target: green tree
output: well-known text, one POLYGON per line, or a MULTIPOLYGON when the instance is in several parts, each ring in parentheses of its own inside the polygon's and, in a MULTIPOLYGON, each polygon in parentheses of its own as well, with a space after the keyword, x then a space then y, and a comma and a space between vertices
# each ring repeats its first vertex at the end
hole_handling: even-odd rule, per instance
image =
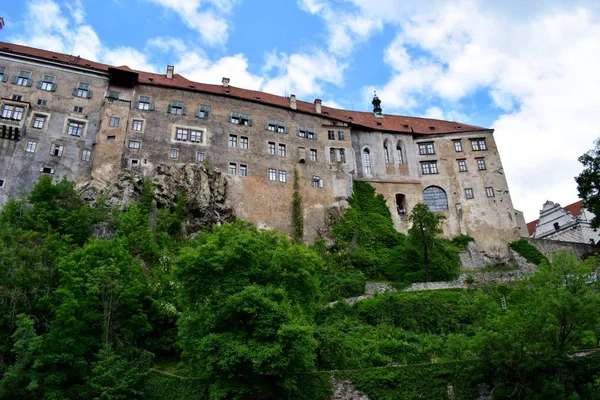
POLYGON ((594 144, 595 147, 591 150, 579 157, 579 162, 583 165, 584 169, 575 179, 578 186, 579 196, 583 201, 584 207, 595 215, 591 222, 592 227, 596 228, 600 227, 600 140, 596 140, 594 144))
POLYGON ((594 272, 598 263, 596 259, 589 259, 585 262, 578 262, 572 253, 563 252, 554 254, 552 263, 543 263, 535 274, 519 283, 517 290, 506 299, 507 307, 504 311, 498 310, 485 323, 482 330, 477 336, 476 352, 482 364, 481 370, 486 370, 492 375, 496 385, 500 385, 498 393, 520 393, 521 398, 548 399, 566 398, 570 393, 569 388, 571 376, 568 371, 569 352, 596 344, 597 331, 600 321, 600 296, 594 272))
POLYGON ((312 313, 318 301, 319 285, 317 274, 323 267, 321 259, 314 252, 299 244, 292 244, 283 236, 273 232, 261 231, 246 223, 239 222, 235 224, 216 227, 213 233, 199 236, 196 247, 183 250, 177 260, 175 272, 182 292, 185 309, 179 321, 179 341, 184 359, 193 371, 213 384, 211 391, 211 399, 236 399, 259 398, 263 399, 302 398, 302 387, 298 385, 298 373, 313 370, 316 344, 311 323, 312 313))
POLYGON ((410 218, 412 225, 409 231, 408 237, 413 244, 417 245, 423 249, 423 264, 425 272, 425 278, 426 282, 430 282, 430 276, 429 253, 435 242, 436 238, 443 231, 440 227, 440 223, 444 218, 442 215, 436 214, 430 211, 428 207, 422 203, 418 203, 413 209, 410 218))

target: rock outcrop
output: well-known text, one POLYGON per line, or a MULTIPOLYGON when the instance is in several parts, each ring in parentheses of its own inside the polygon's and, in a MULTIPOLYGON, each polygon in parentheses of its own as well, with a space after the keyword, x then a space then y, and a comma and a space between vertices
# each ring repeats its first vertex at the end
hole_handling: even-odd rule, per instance
MULTIPOLYGON (((205 227, 235 221, 234 211, 226 205, 227 187, 227 179, 222 173, 205 167, 200 164, 186 164, 180 166, 158 165, 150 175, 149 179, 154 188, 154 197, 158 208, 172 209, 176 206, 179 196, 183 195, 187 217, 184 230, 190 235, 205 227)), ((125 210, 131 203, 140 199, 145 178, 141 174, 130 171, 122 171, 116 181, 99 191, 90 186, 82 188, 83 199, 91 203, 95 203, 102 197, 110 208, 118 207, 125 210)))

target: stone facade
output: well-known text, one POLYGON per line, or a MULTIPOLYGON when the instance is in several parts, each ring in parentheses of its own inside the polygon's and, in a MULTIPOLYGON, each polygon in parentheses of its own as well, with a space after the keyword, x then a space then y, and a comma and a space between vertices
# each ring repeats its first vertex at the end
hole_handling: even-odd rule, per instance
POLYGON ((305 240, 309 242, 326 231, 329 217, 340 213, 352 191, 353 180, 367 181, 385 196, 398 230, 403 233, 409 229, 407 217, 415 203, 424 202, 445 215, 444 234, 449 237, 464 234, 474 236, 481 250, 490 255, 508 255, 507 243, 519 236, 519 213, 513 207, 492 130, 453 122, 382 114, 378 98, 374 114, 323 107, 319 99, 310 102, 232 87, 225 77, 222 85, 208 85, 190 81, 168 69, 166 74, 156 74, 100 64, 70 56, 4 43, 0 49, 0 109, 5 113, 5 106, 20 106, 24 115, 19 118, 6 114, 0 121, 0 128, 10 132, 0 143, 0 203, 29 191, 41 174, 50 174, 56 179, 67 178, 81 185, 101 189, 118 179, 120 173, 127 170, 138 176, 152 178, 158 169, 199 163, 227 174, 227 206, 233 209, 237 217, 251 221, 262 227, 289 233, 293 232, 292 211, 293 180, 296 172, 304 207, 305 240))
POLYGON ((600 234, 590 224, 595 215, 583 207, 583 202, 579 201, 563 208, 560 204, 549 201, 547 201, 540 212, 540 218, 528 224, 530 236, 533 238, 576 243, 595 244, 600 240, 600 234))

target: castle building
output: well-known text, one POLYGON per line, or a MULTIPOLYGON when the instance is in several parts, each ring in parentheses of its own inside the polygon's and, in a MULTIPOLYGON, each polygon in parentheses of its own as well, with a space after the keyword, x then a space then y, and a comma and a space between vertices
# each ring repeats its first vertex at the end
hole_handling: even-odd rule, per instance
POLYGON ((591 222, 595 215, 583 207, 583 200, 579 201, 564 207, 557 203, 548 200, 540 211, 540 218, 527 224, 529 236, 533 238, 589 244, 596 244, 600 239, 600 234, 591 226, 591 222))
POLYGON ((333 208, 346 206, 354 181, 367 181, 384 195, 398 230, 406 233, 410 225, 407 216, 415 204, 422 202, 446 217, 443 227, 446 237, 464 234, 473 236, 481 249, 494 254, 504 253, 508 242, 519 237, 519 212, 514 210, 492 129, 448 121, 383 114, 379 97, 373 99, 374 112, 360 112, 325 107, 318 98, 311 102, 231 86, 225 77, 219 86, 190 81, 168 66, 165 74, 135 71, 125 66, 111 66, 71 56, 13 44, 0 43, 0 204, 27 193, 43 174, 101 188, 113 180, 125 168, 150 177, 158 164, 207 163, 229 175, 227 197, 237 216, 263 227, 291 233, 293 229, 292 212, 293 177, 296 170, 304 206, 305 239, 310 242, 327 229, 327 222, 333 208))

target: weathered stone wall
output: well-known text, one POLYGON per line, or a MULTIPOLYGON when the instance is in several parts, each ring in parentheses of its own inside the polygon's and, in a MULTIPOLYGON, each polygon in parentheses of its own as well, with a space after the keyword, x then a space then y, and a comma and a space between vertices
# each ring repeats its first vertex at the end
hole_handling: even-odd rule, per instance
POLYGON ((552 253, 565 250, 569 251, 573 251, 576 256, 581 259, 593 254, 596 250, 596 246, 589 244, 560 241, 548 240, 544 239, 526 238, 530 244, 534 246, 547 257, 552 261, 552 253))
POLYGON ((94 149, 104 97, 108 86, 108 75, 73 66, 55 65, 44 63, 28 58, 7 57, 0 54, 0 66, 7 67, 8 81, 0 83, 0 109, 6 104, 20 105, 27 109, 20 123, 24 133, 19 142, 0 138, 0 179, 5 180, 5 185, 0 190, 0 204, 4 203, 10 198, 27 194, 42 175, 42 167, 51 168, 53 179, 58 180, 64 177, 78 183, 88 182, 91 170, 91 162, 82 160, 82 150, 92 151, 92 160, 94 156, 94 149), (89 83, 92 94, 91 98, 74 97, 72 92, 80 82, 89 83), (56 91, 48 91, 36 88, 45 74, 55 77, 56 91), (80 137, 67 134, 69 120, 78 121, 85 123, 83 132, 80 137), (20 86, 12 83, 13 77, 18 76, 21 71, 31 72, 31 86, 20 86), (46 120, 42 129, 33 128, 33 123, 36 115, 45 116, 46 120), (26 149, 29 141, 36 141, 35 152, 27 152, 26 149), (63 146, 62 155, 54 155, 54 145, 63 146), (22 101, 12 101, 13 95, 22 96, 22 101), (83 107, 83 112, 74 112, 74 106, 83 107), (38 105, 38 100, 45 100, 47 105, 38 105))
POLYGON ((336 379, 333 375, 330 379, 332 386, 333 394, 330 400, 369 400, 369 397, 365 394, 357 389, 353 383, 349 380, 345 380, 337 378, 336 379))

